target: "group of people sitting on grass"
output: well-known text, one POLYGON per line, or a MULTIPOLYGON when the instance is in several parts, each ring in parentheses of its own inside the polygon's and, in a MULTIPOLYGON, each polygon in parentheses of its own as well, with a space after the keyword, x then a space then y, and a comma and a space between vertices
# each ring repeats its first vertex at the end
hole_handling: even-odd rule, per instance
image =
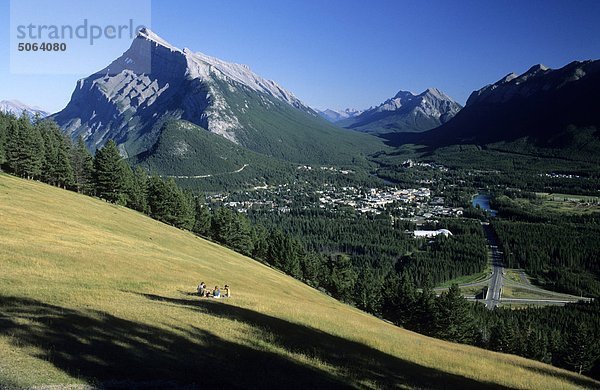
POLYGON ((206 285, 203 281, 197 286, 197 291, 200 297, 225 298, 231 297, 231 292, 229 286, 226 284, 223 289, 223 293, 217 285, 212 291, 209 289, 207 289, 206 285))

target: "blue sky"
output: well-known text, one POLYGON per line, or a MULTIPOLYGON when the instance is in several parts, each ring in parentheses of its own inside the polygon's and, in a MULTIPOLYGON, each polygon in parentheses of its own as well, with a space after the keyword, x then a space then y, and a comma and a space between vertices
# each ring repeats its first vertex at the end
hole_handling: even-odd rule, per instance
MULTIPOLYGON (((185 47, 230 61, 247 64, 258 74, 278 82, 308 104, 320 108, 363 108, 380 103, 401 89, 419 93, 429 87, 437 87, 463 104, 471 92, 512 72, 520 73, 539 62, 556 69, 574 60, 600 59, 600 1, 533 1, 414 1, 386 0, 360 1, 342 0, 180 1, 153 0, 151 4, 151 29, 178 47, 185 47)), ((10 0, 0 0, 0 99, 15 98, 53 111, 61 109, 68 102, 77 80, 104 67, 130 45, 128 40, 119 40, 80 59, 85 70, 78 74, 22 75, 11 73, 9 57, 10 35, 10 0)), ((67 11, 66 0, 57 0, 56 15, 67 11)))

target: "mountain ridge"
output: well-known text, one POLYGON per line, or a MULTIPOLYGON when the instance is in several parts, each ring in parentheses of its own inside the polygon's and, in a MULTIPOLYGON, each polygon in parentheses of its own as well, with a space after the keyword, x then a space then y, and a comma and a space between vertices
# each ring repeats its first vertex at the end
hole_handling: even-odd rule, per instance
POLYGON ((377 134, 396 132, 421 132, 429 130, 446 122, 460 111, 462 107, 446 94, 435 88, 429 88, 421 93, 416 95, 408 91, 399 90, 393 97, 374 107, 370 108, 351 118, 340 120, 337 124, 346 128, 363 132, 377 134))
POLYGON ((409 144, 425 145, 430 148, 467 144, 484 145, 494 145, 495 148, 545 154, 544 150, 562 150, 562 154, 577 156, 582 145, 586 145, 585 150, 586 159, 592 158, 592 150, 600 146, 600 111, 597 106, 600 96, 600 60, 587 60, 585 61, 574 61, 558 69, 550 69, 540 64, 535 65, 520 75, 511 73, 496 82, 473 92, 470 96, 465 107, 452 119, 438 128, 419 134, 388 134, 384 135, 392 145, 409 144))

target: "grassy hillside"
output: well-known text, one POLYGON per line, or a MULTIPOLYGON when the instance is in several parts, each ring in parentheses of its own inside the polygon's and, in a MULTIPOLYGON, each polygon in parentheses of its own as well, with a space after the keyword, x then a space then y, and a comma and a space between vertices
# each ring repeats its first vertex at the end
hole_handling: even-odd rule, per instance
POLYGON ((488 387, 539 388, 599 387, 600 383, 572 373, 529 360, 431 339, 393 326, 336 301, 284 275, 236 253, 123 208, 41 184, 0 174, 0 386, 24 387, 37 385, 101 383, 113 386, 170 387, 181 385, 254 388, 261 387, 435 387, 480 388, 488 387), (202 300, 190 294, 201 280, 210 286, 228 284, 232 287, 233 299, 202 300))

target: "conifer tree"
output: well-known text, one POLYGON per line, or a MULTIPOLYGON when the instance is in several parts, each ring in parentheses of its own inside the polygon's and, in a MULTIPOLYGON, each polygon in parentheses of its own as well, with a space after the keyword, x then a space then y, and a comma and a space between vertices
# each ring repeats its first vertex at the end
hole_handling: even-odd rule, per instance
POLYGON ((155 175, 148 179, 147 192, 148 205, 150 214, 153 218, 183 229, 193 229, 195 218, 195 210, 193 200, 191 195, 181 190, 172 178, 165 181, 155 175))
POLYGON ((255 225, 252 230, 252 240, 254 244, 252 255, 255 258, 263 260, 267 259, 269 247, 269 234, 268 230, 264 227, 260 225, 255 225))
POLYGON ((8 128, 10 117, 0 112, 0 172, 2 171, 2 167, 6 162, 6 147, 8 135, 8 128))
POLYGON ((148 176, 146 171, 138 165, 133 172, 129 168, 127 174, 130 177, 128 181, 128 195, 127 206, 133 209, 144 213, 148 213, 148 203, 147 199, 148 183, 148 176))
POLYGON ((437 300, 437 304, 436 336, 443 339, 454 342, 467 343, 473 341, 475 336, 475 329, 471 312, 469 307, 469 303, 463 297, 457 284, 453 284, 447 293, 443 293, 437 300))
POLYGON ((18 176, 30 179, 41 176, 41 172, 44 154, 43 140, 38 128, 32 125, 26 114, 24 114, 9 127, 9 139, 7 145, 7 156, 9 168, 18 176))
POLYGON ((330 287, 331 291, 335 297, 346 302, 351 302, 354 292, 354 290, 358 275, 355 271, 350 257, 344 254, 339 254, 341 255, 332 256, 330 283, 330 287))
POLYGON ((58 135, 59 139, 58 148, 56 158, 56 164, 54 168, 55 177, 57 185, 63 188, 71 188, 74 184, 74 174, 71 162, 71 155, 72 153, 70 140, 66 139, 65 136, 58 135))
POLYGON ((422 290, 416 302, 416 314, 415 323, 418 324, 418 329, 415 330, 427 335, 433 335, 437 327, 436 320, 437 320, 436 309, 436 297, 434 292, 430 275, 426 275, 422 288, 422 290))
POLYGON ((236 213, 230 209, 225 207, 220 207, 215 213, 212 222, 213 237, 217 240, 236 249, 245 254, 250 255, 253 249, 252 232, 248 220, 242 215, 236 213))
POLYGON ((578 323, 575 329, 571 329, 565 342, 564 356, 564 360, 567 366, 580 374, 589 370, 600 354, 598 351, 598 341, 589 330, 586 324, 578 323))
POLYGON ((93 158, 91 154, 85 145, 83 138, 80 136, 72 149, 72 162, 74 177, 74 181, 78 193, 93 194, 93 171, 94 167, 93 158))
POLYGON ((301 258, 301 265, 303 277, 308 284, 314 287, 318 287, 327 284, 329 279, 328 271, 324 257, 315 252, 310 251, 301 258))
POLYGON ((116 144, 113 140, 109 140, 103 148, 97 150, 94 160, 94 182, 96 195, 110 202, 122 204, 126 204, 127 179, 126 164, 122 159, 117 148, 116 144))
POLYGON ((7 136, 7 140, 5 146, 5 160, 7 166, 9 170, 15 174, 17 174, 18 167, 20 156, 20 150, 21 146, 19 142, 20 134, 20 128, 15 118, 11 118, 7 126, 6 132, 7 136))
POLYGON ((44 127, 41 132, 44 144, 44 155, 42 165, 42 180, 51 185, 56 185, 57 183, 55 170, 58 157, 58 139, 49 129, 45 128, 43 123, 38 122, 36 126, 44 127))
POLYGON ((152 175, 148 180, 147 185, 147 199, 149 211, 149 215, 153 218, 164 222, 168 214, 169 204, 169 197, 170 195, 166 183, 161 178, 156 175, 152 175))
POLYGON ((362 268, 357 280, 355 289, 356 293, 354 298, 358 307, 373 314, 381 314, 381 310, 383 302, 382 290, 383 288, 383 278, 374 269, 369 266, 366 266, 362 268))
POLYGON ((211 214, 209 210, 207 205, 202 201, 200 197, 196 197, 195 202, 195 219, 194 223, 193 232, 199 235, 206 237, 210 236, 211 226, 211 214))

